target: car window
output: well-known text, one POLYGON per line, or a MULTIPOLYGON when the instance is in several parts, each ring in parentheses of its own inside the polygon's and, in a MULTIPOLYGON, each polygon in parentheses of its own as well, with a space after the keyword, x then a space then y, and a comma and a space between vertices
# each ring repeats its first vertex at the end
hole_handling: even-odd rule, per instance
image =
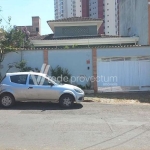
POLYGON ((32 85, 43 85, 47 86, 50 85, 49 80, 46 78, 42 76, 36 75, 30 75, 29 80, 29 84, 32 85), (34 80, 35 78, 35 82, 34 80))
POLYGON ((19 84, 26 84, 27 78, 28 75, 12 75, 14 76, 10 76, 10 78, 11 82, 19 84))

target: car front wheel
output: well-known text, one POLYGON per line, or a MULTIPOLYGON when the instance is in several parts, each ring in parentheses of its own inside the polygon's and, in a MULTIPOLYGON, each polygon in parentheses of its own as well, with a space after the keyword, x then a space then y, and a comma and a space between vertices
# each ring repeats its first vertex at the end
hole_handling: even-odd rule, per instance
POLYGON ((7 108, 12 106, 15 102, 15 101, 14 97, 10 94, 6 93, 7 94, 2 94, 0 98, 0 102, 2 106, 7 108))
POLYGON ((64 108, 71 108, 73 106, 74 102, 74 97, 73 96, 68 94, 65 94, 61 96, 59 102, 60 106, 64 108))

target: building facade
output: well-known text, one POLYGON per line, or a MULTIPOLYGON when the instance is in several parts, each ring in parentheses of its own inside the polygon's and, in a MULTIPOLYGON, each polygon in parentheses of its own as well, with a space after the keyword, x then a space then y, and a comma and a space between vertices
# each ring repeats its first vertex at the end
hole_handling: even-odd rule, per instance
POLYGON ((118 7, 118 0, 78 0, 55 0, 55 18, 56 20, 59 19, 73 17, 87 17, 96 19, 100 18, 104 20, 104 22, 99 31, 100 34, 113 35, 117 35, 119 34, 118 29, 118 20, 119 16, 118 7))
POLYGON ((117 35, 119 34, 118 30, 119 22, 118 24, 119 19, 118 21, 119 16, 118 7, 118 0, 105 0, 104 3, 104 20, 105 34, 108 35, 117 35))
POLYGON ((54 4, 55 18, 56 20, 65 18, 76 17, 76 16, 81 17, 82 15, 82 7, 81 7, 82 5, 81 0, 54 0, 54 4))
POLYGON ((150 45, 150 0, 120 0, 119 5, 119 14, 120 12, 119 18, 120 24, 119 22, 120 34, 122 36, 138 36, 139 38, 139 44, 144 45, 150 45))
POLYGON ((118 20, 119 16, 119 9, 118 0, 86 0, 82 0, 82 16, 85 17, 96 18, 100 18, 104 20, 104 22, 99 31, 100 34, 111 35, 117 35, 119 34, 118 29, 119 24, 118 20))
POLYGON ((138 37, 127 37, 113 36, 103 35, 99 35, 99 30, 102 25, 103 21, 102 19, 96 19, 84 17, 71 17, 73 18, 68 18, 56 20, 52 20, 46 21, 53 32, 53 34, 44 35, 40 36, 32 37, 31 40, 35 47, 55 48, 74 47, 84 47, 97 46, 95 47, 102 46, 108 46, 112 45, 118 47, 118 46, 133 45, 137 45, 138 43, 138 37))

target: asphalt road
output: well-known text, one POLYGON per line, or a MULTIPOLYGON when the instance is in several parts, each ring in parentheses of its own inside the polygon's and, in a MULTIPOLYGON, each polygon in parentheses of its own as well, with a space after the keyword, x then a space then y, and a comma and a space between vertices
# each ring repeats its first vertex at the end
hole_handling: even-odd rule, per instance
POLYGON ((58 105, 54 104, 44 103, 19 103, 13 108, 7 110, 0 108, 0 150, 134 150, 150 150, 150 105, 107 105, 94 102, 92 103, 88 103, 76 104, 73 109, 67 110, 60 109, 58 105))

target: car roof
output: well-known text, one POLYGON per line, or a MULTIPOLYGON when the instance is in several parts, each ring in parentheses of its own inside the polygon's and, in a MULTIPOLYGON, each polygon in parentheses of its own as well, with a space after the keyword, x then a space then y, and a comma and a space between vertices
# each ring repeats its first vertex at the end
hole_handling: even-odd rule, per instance
POLYGON ((46 76, 46 74, 34 72, 15 72, 13 73, 6 73, 6 76, 19 75, 31 74, 36 75, 46 76))

